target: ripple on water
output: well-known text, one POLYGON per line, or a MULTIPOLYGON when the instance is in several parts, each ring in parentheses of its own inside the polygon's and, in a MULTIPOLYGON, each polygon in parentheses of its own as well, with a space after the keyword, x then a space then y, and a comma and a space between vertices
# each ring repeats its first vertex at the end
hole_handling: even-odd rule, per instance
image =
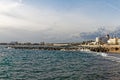
MULTIPOLYGON (((48 51, 30 50, 18 50, 12 49, 14 50, 4 50, 4 52, 0 58, 0 79, 7 80, 46 80, 120 80, 117 78, 120 78, 120 64, 116 63, 106 59, 99 56, 94 56, 94 55, 90 53, 80 52, 70 52, 52 51, 48 51)), ((0 52, 2 52, 1 50, 0 52)))

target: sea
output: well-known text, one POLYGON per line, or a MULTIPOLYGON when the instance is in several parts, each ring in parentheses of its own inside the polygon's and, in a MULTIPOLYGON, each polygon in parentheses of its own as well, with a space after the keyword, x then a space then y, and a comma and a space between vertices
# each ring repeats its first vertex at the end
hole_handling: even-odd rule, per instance
POLYGON ((113 54, 107 53, 88 52, 82 51, 54 51, 40 50, 36 50, 18 49, 10 49, 3 47, 5 46, 0 46, 0 80, 120 80, 120 54, 116 54, 112 53, 113 54))

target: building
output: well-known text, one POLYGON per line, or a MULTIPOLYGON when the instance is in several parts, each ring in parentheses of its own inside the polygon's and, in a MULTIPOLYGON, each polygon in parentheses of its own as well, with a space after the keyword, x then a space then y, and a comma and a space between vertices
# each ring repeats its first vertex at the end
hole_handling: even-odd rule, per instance
POLYGON ((110 39, 109 35, 107 34, 106 36, 98 37, 97 36, 95 41, 96 43, 94 44, 107 44, 109 39, 110 39))
POLYGON ((70 44, 66 43, 54 43, 53 46, 68 46, 70 44))
POLYGON ((17 45, 19 43, 17 41, 13 41, 8 44, 10 45, 17 45))
POLYGON ((115 45, 120 45, 120 38, 112 38, 108 40, 108 44, 115 45))
POLYGON ((95 44, 96 45, 108 44, 113 45, 120 45, 120 38, 114 37, 115 38, 111 38, 108 34, 106 36, 98 37, 96 37, 95 44))
POLYGON ((120 45, 120 40, 119 37, 117 43, 118 41, 118 45, 120 45))
POLYGON ((107 42, 109 43, 107 44, 116 45, 120 44, 120 39, 116 38, 110 38, 107 42))
POLYGON ((96 37, 96 43, 99 43, 100 42, 100 38, 98 37, 96 37))

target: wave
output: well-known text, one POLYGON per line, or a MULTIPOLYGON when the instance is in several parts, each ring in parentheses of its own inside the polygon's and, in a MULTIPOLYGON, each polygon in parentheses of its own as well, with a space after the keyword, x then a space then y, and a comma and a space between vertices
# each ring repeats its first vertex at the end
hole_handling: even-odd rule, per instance
POLYGON ((108 57, 108 54, 106 53, 98 53, 97 51, 97 55, 99 55, 103 57, 108 57))
POLYGON ((120 57, 118 57, 112 56, 106 53, 97 53, 97 55, 99 55, 105 58, 106 59, 113 61, 118 62, 120 63, 120 57))
POLYGON ((6 55, 4 53, 0 53, 0 57, 4 57, 6 55))

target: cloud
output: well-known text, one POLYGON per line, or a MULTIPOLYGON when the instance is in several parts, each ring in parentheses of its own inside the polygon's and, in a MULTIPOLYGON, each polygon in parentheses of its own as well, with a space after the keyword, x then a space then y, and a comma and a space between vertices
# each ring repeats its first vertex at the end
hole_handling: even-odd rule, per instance
POLYGON ((27 40, 36 41, 38 42, 40 40, 55 42, 56 41, 60 42, 65 41, 65 40, 70 38, 72 34, 73 34, 80 31, 84 30, 86 30, 86 27, 84 27, 94 23, 94 20, 93 20, 87 16, 80 13, 82 12, 78 11, 74 11, 64 12, 54 10, 54 9, 43 6, 36 7, 32 5, 30 5, 23 3, 25 1, 19 0, 0 0, 0 30, 2 33, 0 36, 5 37, 1 40, 5 40, 5 39, 10 41, 13 40, 24 40, 22 41, 27 40), (81 30, 80 29, 81 27, 81 30))
POLYGON ((56 17, 58 16, 54 16, 57 14, 50 12, 52 11, 48 11, 44 9, 38 9, 25 4, 20 3, 23 1, 15 0, 1 0, 0 3, 0 18, 1 18, 0 20, 1 24, 0 22, 0 27, 8 27, 12 28, 10 27, 14 28, 32 30, 43 30, 50 27, 54 22, 55 20, 56 22, 56 17))
POLYGON ((56 10, 53 8, 49 8, 45 6, 40 6, 36 7, 32 5, 25 3, 24 4, 24 0, 0 0, 0 32, 3 34, 0 34, 3 38, 1 39, 0 40, 10 40, 8 41, 14 40, 18 40, 25 41, 23 40, 30 41, 37 41, 37 42, 41 41, 45 41, 49 42, 49 41, 53 42, 57 41, 58 42, 70 41, 74 40, 72 36, 78 37, 80 32, 88 31, 96 29, 92 27, 97 25, 95 24, 99 23, 94 19, 79 9, 79 8, 74 10, 68 11, 62 11, 56 10))
POLYGON ((68 29, 68 27, 70 31, 74 29, 75 31, 76 29, 72 27, 80 28, 78 27, 82 26, 86 26, 86 24, 89 25, 92 23, 93 23, 91 19, 87 18, 88 17, 80 13, 76 12, 71 12, 73 11, 64 13, 58 11, 58 12, 53 9, 50 9, 45 7, 41 7, 37 8, 33 6, 26 4, 22 3, 22 0, 1 0, 0 3, 0 27, 5 27, 23 29, 34 31, 37 30, 37 31, 40 30, 44 30, 49 28, 53 28, 58 31, 64 31, 68 29), (71 27, 71 30, 70 29, 71 27))

